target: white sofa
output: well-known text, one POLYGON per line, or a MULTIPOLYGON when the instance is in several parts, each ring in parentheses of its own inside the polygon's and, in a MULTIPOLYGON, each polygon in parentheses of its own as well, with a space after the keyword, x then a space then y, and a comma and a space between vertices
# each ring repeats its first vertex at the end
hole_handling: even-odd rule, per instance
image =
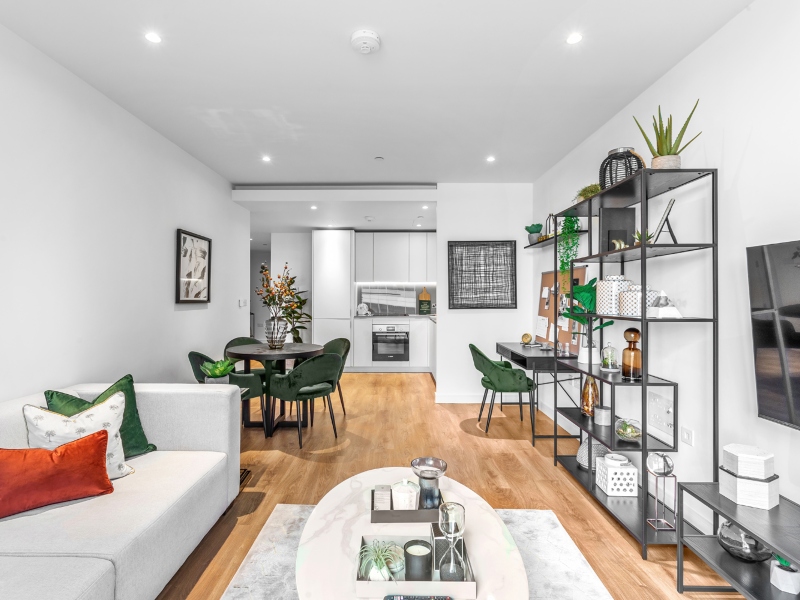
MULTIPOLYGON (((35 598, 59 600, 151 600, 156 597, 239 493, 241 399, 237 387, 224 385, 136 384, 135 388, 139 413, 147 437, 159 450, 127 461, 136 472, 113 482, 114 492, 107 495, 48 506, 0 519, 0 597, 4 600, 29 600, 35 598)), ((0 403, 0 448, 27 448, 27 432, 21 409, 25 404, 46 406, 43 393, 0 403)), ((93 399, 109 386, 105 384, 84 384, 70 387, 84 399, 93 399)))

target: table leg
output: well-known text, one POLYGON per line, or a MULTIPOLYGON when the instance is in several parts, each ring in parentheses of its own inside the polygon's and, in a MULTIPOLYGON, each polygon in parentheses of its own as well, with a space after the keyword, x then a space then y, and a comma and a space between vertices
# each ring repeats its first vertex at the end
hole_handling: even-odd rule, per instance
MULTIPOLYGON (((286 427, 297 427, 297 420, 286 420, 285 401, 280 400, 280 407, 278 415, 272 416, 271 419, 274 419, 271 431, 273 434, 275 429, 286 427)), ((307 426, 309 421, 308 402, 302 402, 302 415, 297 414, 297 418, 300 419, 302 426, 307 426)), ((278 361, 278 369, 281 374, 286 373, 286 360, 278 361)), ((269 395, 269 385, 267 385, 267 392, 269 395)), ((269 402, 271 412, 272 403, 269 402)))
MULTIPOLYGON (((251 399, 245 399, 242 404, 243 422, 243 426, 247 428, 264 428, 264 421, 255 421, 251 419, 251 399)), ((244 374, 251 374, 250 360, 244 360, 244 374)))

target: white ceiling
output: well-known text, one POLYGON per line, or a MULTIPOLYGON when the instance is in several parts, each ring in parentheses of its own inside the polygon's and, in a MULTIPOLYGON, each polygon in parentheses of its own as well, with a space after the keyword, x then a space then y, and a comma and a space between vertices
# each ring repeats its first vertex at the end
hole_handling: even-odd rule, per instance
POLYGON ((386 201, 351 201, 329 200, 320 202, 291 200, 282 201, 246 200, 237 200, 237 203, 251 211, 251 250, 271 250, 270 241, 270 234, 274 232, 290 233, 295 232, 306 232, 313 229, 340 228, 363 230, 399 230, 430 231, 436 229, 436 202, 386 201), (375 217, 371 222, 365 220, 366 216, 375 217), (317 210, 312 210, 310 206, 317 206, 317 210), (422 226, 416 228, 417 222, 422 226))
MULTIPOLYGON (((530 182, 750 3, 746 0, 563 0, 235 0, 0 0, 0 21, 233 183, 392 182, 530 182), (376 29, 385 44, 378 54, 363 56, 349 48, 350 34, 358 28, 376 29), (584 41, 574 46, 564 42, 573 30, 583 33, 584 41), (164 40, 155 46, 142 37, 154 29, 164 40), (484 158, 492 153, 498 160, 490 166, 484 158)), ((639 136, 631 119, 631 138, 639 136)))

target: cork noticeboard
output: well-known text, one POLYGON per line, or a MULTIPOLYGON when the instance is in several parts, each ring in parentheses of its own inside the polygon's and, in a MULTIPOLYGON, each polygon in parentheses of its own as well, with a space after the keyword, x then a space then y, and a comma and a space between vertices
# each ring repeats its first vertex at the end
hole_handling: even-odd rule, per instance
MULTIPOLYGON (((558 342, 562 344, 570 344, 570 353, 578 354, 580 337, 574 334, 578 331, 578 324, 572 320, 562 321, 563 328, 558 326, 558 321, 555 315, 553 303, 556 302, 565 307, 566 299, 562 299, 562 295, 570 291, 572 285, 583 285, 586 281, 586 266, 573 268, 573 279, 566 289, 559 289, 557 296, 554 287, 555 275, 553 271, 542 272, 541 283, 538 291, 539 305, 537 313, 538 317, 537 321, 542 321, 543 317, 547 319, 547 333, 540 335, 541 331, 537 329, 535 340, 546 345, 553 346, 553 341, 548 336, 553 327, 557 327, 558 337, 558 342), (544 290, 548 290, 546 298, 544 290)), ((568 280, 568 275, 557 277, 560 287, 568 280)), ((564 312, 560 309, 556 313, 564 312)))

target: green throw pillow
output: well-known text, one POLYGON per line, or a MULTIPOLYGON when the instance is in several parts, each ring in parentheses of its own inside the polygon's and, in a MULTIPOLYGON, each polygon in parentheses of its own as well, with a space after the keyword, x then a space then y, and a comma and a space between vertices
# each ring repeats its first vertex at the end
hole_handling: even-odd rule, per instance
POLYGON ((68 417, 75 415, 86 410, 92 405, 102 402, 117 392, 123 392, 125 399, 125 405, 123 419, 120 431, 124 455, 126 459, 156 450, 156 446, 149 443, 142 427, 136 402, 133 380, 132 375, 127 375, 102 392, 93 402, 88 402, 82 399, 62 392, 50 390, 44 392, 49 410, 68 417))

